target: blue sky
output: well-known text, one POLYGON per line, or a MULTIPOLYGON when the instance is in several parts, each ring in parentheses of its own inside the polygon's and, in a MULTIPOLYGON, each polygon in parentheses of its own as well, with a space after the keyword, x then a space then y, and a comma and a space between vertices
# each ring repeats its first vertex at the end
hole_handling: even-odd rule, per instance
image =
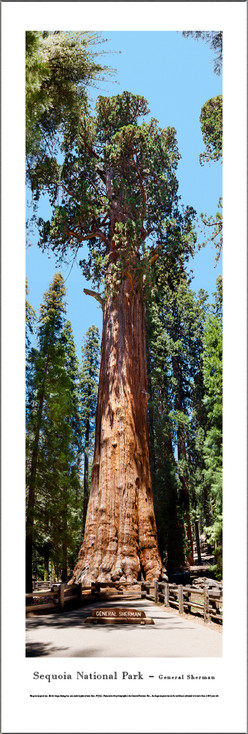
MULTIPOLYGON (((193 206, 199 215, 202 211, 209 216, 217 211, 218 200, 222 192, 222 172, 220 163, 207 164, 202 167, 199 163, 199 154, 204 151, 199 119, 201 108, 205 101, 222 92, 222 80, 214 74, 212 61, 213 55, 208 45, 190 38, 184 38, 181 32, 153 31, 114 31, 104 32, 103 37, 108 39, 103 48, 105 52, 104 63, 115 68, 117 72, 115 79, 99 84, 99 89, 90 91, 93 106, 98 94, 114 95, 126 90, 142 95, 148 100, 151 115, 157 119, 161 127, 172 126, 176 128, 178 145, 181 156, 178 168, 179 191, 182 204, 193 206)), ((83 288, 89 286, 82 276, 79 268, 76 263, 70 272, 70 267, 60 267, 61 272, 66 281, 68 312, 68 317, 71 322, 78 355, 79 357, 83 337, 88 328, 94 323, 101 331, 102 321, 102 312, 96 301, 83 293, 83 288)), ((38 250, 35 234, 27 250, 26 267, 29 289, 29 299, 33 307, 38 311, 44 292, 49 286, 55 271, 55 259, 38 250)), ((194 262, 190 264, 194 271, 193 290, 203 288, 211 294, 215 289, 216 277, 221 271, 221 262, 214 268, 215 250, 208 245, 196 255, 194 262)), ((46 217, 46 202, 41 203, 41 215, 46 217)))

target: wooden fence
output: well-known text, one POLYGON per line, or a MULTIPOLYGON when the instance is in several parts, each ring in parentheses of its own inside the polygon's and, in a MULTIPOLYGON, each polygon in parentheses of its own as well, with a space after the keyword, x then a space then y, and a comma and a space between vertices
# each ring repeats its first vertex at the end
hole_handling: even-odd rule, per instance
MULTIPOLYGON (((201 615, 204 622, 215 621, 222 622, 222 594, 220 590, 209 590, 207 586, 201 589, 190 586, 176 585, 175 583, 161 582, 150 583, 145 581, 135 583, 135 587, 140 589, 141 598, 147 598, 154 601, 155 603, 162 602, 165 607, 170 607, 177 609, 179 614, 188 613, 201 615)), ((97 583, 97 582, 86 588, 79 585, 73 585, 69 586, 65 584, 53 585, 50 590, 40 588, 26 595, 26 612, 35 611, 51 610, 58 611, 63 610, 65 606, 68 602, 73 602, 77 606, 81 605, 82 595, 82 591, 89 596, 99 597, 101 590, 110 587, 116 588, 122 594, 121 588, 133 586, 127 583, 119 584, 114 582, 110 583, 97 583)))
POLYGON ((35 611, 52 610, 57 611, 63 610, 65 606, 68 602, 73 602, 80 605, 81 597, 81 585, 73 585, 69 586, 66 584, 59 584, 56 588, 55 584, 51 589, 44 589, 35 590, 31 593, 26 594, 26 612, 35 611))
POLYGON ((142 582, 141 587, 141 596, 144 598, 153 598, 155 603, 162 602, 166 607, 170 606, 179 610, 179 614, 187 613, 196 614, 200 614, 203 618, 204 622, 215 621, 222 622, 222 610, 223 604, 222 593, 218 590, 209 590, 207 586, 202 589, 196 588, 192 586, 186 586, 173 584, 166 582, 155 582, 154 585, 146 582, 142 582))
POLYGON ((54 583, 53 581, 45 581, 35 580, 33 583, 33 589, 34 591, 47 590, 51 590, 54 583))

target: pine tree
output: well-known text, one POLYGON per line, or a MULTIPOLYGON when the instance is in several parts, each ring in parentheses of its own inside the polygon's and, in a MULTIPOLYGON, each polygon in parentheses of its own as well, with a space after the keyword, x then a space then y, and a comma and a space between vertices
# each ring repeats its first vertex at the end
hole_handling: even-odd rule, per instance
POLYGON ((209 494, 211 522, 206 529, 210 542, 214 543, 217 563, 215 570, 220 575, 222 570, 222 280, 220 275, 217 281, 217 289, 212 311, 207 320, 204 331, 203 346, 203 376, 205 392, 204 401, 207 417, 207 427, 203 450, 205 466, 204 475, 206 484, 209 488, 209 494))
POLYGON ((205 433, 203 397, 202 350, 203 330, 207 306, 207 296, 203 291, 197 295, 192 291, 186 269, 189 250, 193 253, 195 242, 195 236, 192 227, 193 212, 188 212, 185 221, 181 220, 167 227, 168 242, 164 259, 161 255, 155 263, 154 270, 155 285, 147 305, 148 317, 148 360, 150 376, 149 382, 151 395, 149 406, 151 448, 153 472, 153 480, 160 546, 168 557, 168 570, 173 570, 183 566, 186 558, 192 563, 193 559, 193 522, 197 519, 199 487, 199 477, 203 480, 204 462, 198 445, 201 438, 202 449, 205 433))
POLYGON ((223 133, 223 104, 222 95, 219 95, 214 98, 209 99, 202 107, 200 117, 201 128, 205 149, 204 153, 200 155, 200 161, 201 165, 206 162, 222 160, 222 153, 223 143, 222 139, 223 133))
POLYGON ((35 312, 33 308, 27 298, 29 291, 27 278, 26 281, 26 290, 25 313, 25 323, 26 327, 25 331, 26 341, 25 345, 26 349, 26 354, 27 354, 31 347, 31 338, 33 334, 34 330, 34 326, 36 317, 35 312))
POLYGON ((164 305, 160 304, 159 309, 153 300, 147 309, 147 344, 148 362, 149 416, 151 465, 154 495, 155 512, 158 530, 158 536, 161 555, 169 572, 184 566, 184 535, 181 521, 178 497, 179 489, 177 473, 177 466, 174 451, 175 446, 173 425, 170 417, 173 404, 173 393, 171 383, 171 377, 170 356, 168 346, 168 335, 162 321, 162 309, 164 305))
POLYGON ((89 460, 93 458, 95 430, 95 419, 96 415, 99 369, 100 335, 97 327, 93 326, 87 330, 82 348, 82 363, 80 373, 80 388, 81 402, 82 418, 84 438, 84 471, 83 494, 83 506, 82 531, 85 525, 89 494, 90 485, 89 480, 89 460))
POLYGON ((88 105, 88 89, 114 71, 99 63, 104 52, 102 48, 104 41, 100 34, 91 32, 49 31, 26 31, 26 138, 27 172, 30 182, 37 181, 37 174, 40 178, 44 170, 51 172, 59 149, 63 149, 63 141, 67 138, 72 142, 80 121, 82 113, 86 112, 88 105))
POLYGON ((26 386, 26 419, 28 419, 29 412, 32 410, 33 390, 33 375, 34 353, 34 347, 32 344, 35 329, 36 325, 36 316, 35 312, 33 308, 28 300, 28 295, 29 291, 27 278, 26 281, 26 290, 25 313, 25 342, 26 378, 25 382, 26 386))
MULTIPOLYGON (((65 288, 63 279, 60 274, 56 274, 49 289, 44 295, 38 323, 37 346, 33 353, 33 405, 27 421, 27 538, 26 543, 27 587, 30 591, 32 584, 32 563, 34 546, 43 557, 47 574, 50 557, 65 577, 67 573, 69 540, 71 536, 70 519, 73 515, 79 494, 79 482, 81 447, 81 431, 78 400, 78 368, 70 323, 66 321, 65 288)), ((75 541, 72 552, 76 550, 75 541)))
POLYGON ((196 41, 201 40, 209 45, 211 49, 214 53, 213 65, 214 73, 218 76, 221 74, 223 58, 222 60, 223 35, 222 31, 184 31, 182 35, 185 37, 193 37, 196 41))

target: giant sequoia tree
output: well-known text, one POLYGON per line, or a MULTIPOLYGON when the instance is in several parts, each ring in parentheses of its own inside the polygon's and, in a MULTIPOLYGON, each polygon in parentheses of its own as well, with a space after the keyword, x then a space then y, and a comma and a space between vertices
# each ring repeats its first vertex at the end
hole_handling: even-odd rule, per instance
POLYGON ((160 129, 155 119, 139 123, 139 119, 149 112, 146 100, 140 96, 125 92, 112 98, 98 97, 95 118, 83 118, 73 148, 65 143, 63 163, 55 180, 50 179, 48 186, 51 200, 54 206, 51 222, 40 221, 41 247, 50 248, 62 259, 72 252, 76 254, 85 241, 88 245, 88 258, 80 260, 83 272, 97 284, 99 290, 86 292, 98 299, 103 309, 103 329, 95 443, 91 488, 83 543, 73 577, 76 581, 87 583, 92 580, 121 580, 134 581, 142 571, 147 579, 159 578, 161 568, 152 493, 148 438, 145 305, 144 289, 149 287, 150 270, 162 244, 166 241, 166 223, 172 216, 177 203, 177 182, 175 173, 179 157, 173 128, 160 129))

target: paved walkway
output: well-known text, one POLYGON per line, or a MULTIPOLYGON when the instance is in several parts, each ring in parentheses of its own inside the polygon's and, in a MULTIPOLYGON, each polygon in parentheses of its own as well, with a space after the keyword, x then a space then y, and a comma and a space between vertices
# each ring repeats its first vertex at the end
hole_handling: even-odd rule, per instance
POLYGON ((220 657, 222 653, 222 636, 220 628, 214 629, 193 620, 192 617, 186 618, 170 608, 166 610, 150 601, 141 599, 119 600, 115 602, 111 601, 96 602, 72 611, 49 615, 31 616, 27 618, 27 645, 26 652, 27 656, 72 657, 92 658, 98 657, 220 657), (144 610, 147 616, 153 617, 154 625, 141 626, 137 624, 119 625, 91 625, 85 622, 86 617, 90 616, 92 610, 98 607, 108 608, 117 606, 144 610))

